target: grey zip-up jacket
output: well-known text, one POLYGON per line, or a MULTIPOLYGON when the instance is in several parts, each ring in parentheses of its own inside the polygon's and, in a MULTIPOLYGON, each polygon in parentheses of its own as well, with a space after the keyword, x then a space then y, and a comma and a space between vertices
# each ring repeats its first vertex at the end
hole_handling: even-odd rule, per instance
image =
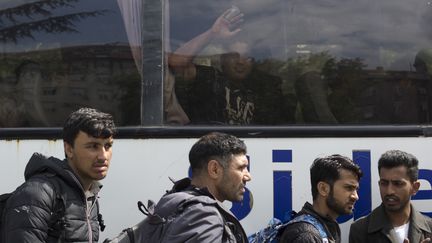
POLYGON ((92 187, 92 196, 87 198, 79 181, 68 165, 66 160, 62 161, 53 157, 48 158, 36 152, 31 158, 25 169, 25 177, 26 181, 17 189, 7 202, 4 214, 2 219, 1 242, 4 243, 74 242, 76 243, 87 242, 97 242, 99 237, 99 232, 97 194, 100 187, 99 183, 95 183, 92 187))
POLYGON ((215 203, 218 203, 208 191, 204 188, 200 189, 190 185, 190 179, 186 178, 177 182, 171 191, 161 198, 155 208, 155 213, 162 217, 168 217, 176 212, 181 201, 184 197, 183 193, 192 190, 197 196, 202 203, 197 203, 186 207, 182 213, 176 217, 167 231, 164 235, 161 242, 168 243, 184 242, 191 243, 211 242, 220 243, 247 243, 247 237, 240 223, 237 219, 231 212, 224 210, 221 204, 219 208, 211 205, 215 203))

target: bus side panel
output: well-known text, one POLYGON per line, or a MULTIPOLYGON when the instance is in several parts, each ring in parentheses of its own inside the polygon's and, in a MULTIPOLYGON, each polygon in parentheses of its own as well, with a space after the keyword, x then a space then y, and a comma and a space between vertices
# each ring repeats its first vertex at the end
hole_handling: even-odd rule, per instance
MULTIPOLYGON (((432 148, 432 138, 416 138, 252 138, 244 139, 248 147, 252 180, 246 186, 250 193, 242 204, 233 204, 225 202, 226 206, 239 216, 248 234, 263 228, 272 217, 287 218, 291 210, 299 211, 305 201, 311 201, 309 174, 309 167, 316 157, 334 154, 341 154, 352 158, 361 165, 364 173, 359 194, 361 198, 357 203, 354 215, 338 218, 341 225, 343 242, 347 242, 349 227, 353 220, 367 214, 381 202, 377 184, 378 178, 377 161, 381 154, 388 150, 399 149, 413 154, 419 159, 421 188, 418 196, 412 199, 416 208, 425 213, 432 212, 430 205, 432 164, 428 148, 432 148)), ((168 177, 180 179, 188 175, 188 151, 196 139, 117 139, 115 142, 111 167, 107 178, 102 181, 104 187, 101 193, 101 208, 107 227, 100 239, 114 236, 124 228, 135 224, 145 217, 137 209, 137 200, 145 202, 149 199, 157 201, 172 184, 168 177)), ((0 140, 0 153, 2 157, 0 163, 1 193, 12 191, 23 182, 25 165, 33 152, 39 152, 64 159, 63 141, 37 140, 0 140)))

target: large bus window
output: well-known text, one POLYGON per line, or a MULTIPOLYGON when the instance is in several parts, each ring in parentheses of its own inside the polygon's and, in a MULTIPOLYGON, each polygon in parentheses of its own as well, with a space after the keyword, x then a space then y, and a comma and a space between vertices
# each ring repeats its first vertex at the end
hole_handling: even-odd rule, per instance
POLYGON ((0 127, 34 127, 61 126, 66 117, 71 111, 83 106, 93 107, 113 114, 119 125, 140 125, 141 80, 140 73, 140 51, 134 40, 134 27, 125 22, 131 15, 126 7, 114 0, 97 0, 87 1, 81 0, 35 1, 26 0, 20 1, 7 0, 0 3, 0 127))
POLYGON ((325 125, 340 124, 427 124, 431 122, 432 66, 432 32, 429 24, 432 19, 431 4, 427 1, 408 2, 404 1, 352 1, 330 0, 320 1, 312 0, 290 1, 281 0, 265 1, 228 1, 170 0, 165 14, 167 23, 166 46, 169 71, 164 76, 165 88, 166 122, 186 124, 259 125, 321 124, 325 125))

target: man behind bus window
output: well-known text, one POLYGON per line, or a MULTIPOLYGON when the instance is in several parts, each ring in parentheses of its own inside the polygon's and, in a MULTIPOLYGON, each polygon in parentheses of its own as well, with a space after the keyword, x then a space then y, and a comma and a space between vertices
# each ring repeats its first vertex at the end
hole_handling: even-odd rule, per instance
POLYGON ((282 234, 280 242, 299 243, 341 242, 341 234, 339 226, 336 219, 339 215, 351 214, 354 208, 354 204, 358 199, 357 191, 359 186, 359 181, 362 175, 360 168, 349 158, 339 155, 333 155, 315 159, 310 169, 313 204, 306 202, 300 212, 295 216, 294 221, 299 217, 306 215, 313 217, 313 221, 298 221, 293 223, 289 223, 282 234))
POLYGON ((216 19, 211 28, 187 42, 170 55, 168 59, 169 66, 175 74, 175 83, 177 97, 192 124, 251 125, 269 125, 282 124, 294 120, 294 107, 288 106, 288 100, 282 94, 282 81, 279 77, 260 70, 251 55, 253 41, 240 28, 236 28, 243 18, 243 14, 238 10, 230 9, 216 19), (201 50, 211 43, 216 40, 224 44, 224 53, 219 56, 220 67, 194 64, 193 60, 201 50))
POLYGON ((410 201, 411 196, 415 195, 419 189, 420 183, 418 180, 418 161, 416 157, 408 153, 398 150, 391 150, 384 153, 380 158, 378 162, 379 182, 379 187, 382 201, 381 205, 373 210, 369 215, 358 220, 351 225, 349 239, 350 243, 376 242, 409 243, 430 242, 430 238, 432 230, 432 220, 428 217, 424 216, 414 208, 410 201))
POLYGON ((64 151, 66 159, 62 160, 52 157, 46 157, 38 153, 34 153, 27 165, 25 171, 25 182, 18 188, 8 200, 3 215, 0 242, 16 243, 61 242, 97 242, 99 237, 99 225, 103 231, 104 224, 99 213, 98 194, 101 186, 98 181, 104 178, 107 174, 112 155, 113 136, 115 132, 115 126, 111 115, 90 108, 82 108, 70 114, 66 121, 63 130, 64 151))

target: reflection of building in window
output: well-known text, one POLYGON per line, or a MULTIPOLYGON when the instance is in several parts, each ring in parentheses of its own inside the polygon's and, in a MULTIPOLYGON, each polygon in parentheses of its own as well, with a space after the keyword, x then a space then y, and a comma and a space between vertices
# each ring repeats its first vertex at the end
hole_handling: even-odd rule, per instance
MULTIPOLYGON (((73 110, 79 107, 88 106, 100 109, 115 115, 118 123, 127 122, 128 117, 120 114, 132 110, 139 115, 140 92, 140 80, 128 46, 82 46, 60 49, 55 51, 62 54, 53 59, 50 50, 27 53, 17 53, 7 54, 5 60, 12 60, 16 63, 21 63, 16 69, 16 83, 15 87, 18 91, 17 96, 25 111, 21 114, 29 126, 61 126, 67 115, 73 110), (24 59, 38 60, 36 61, 20 61, 24 59), (128 101, 124 104, 126 96, 128 101)), ((23 126, 23 122, 17 121, 9 126, 23 126)), ((18 103, 14 105, 9 102, 16 109, 20 108, 18 103)), ((0 92, 0 99, 5 99, 5 95, 0 92)), ((0 82, 0 89, 5 85, 0 82)), ((140 121, 133 120, 136 125, 140 121)))
POLYGON ((6 94, 4 93, 0 93, 0 127, 12 127, 25 125, 25 121, 24 114, 25 114, 24 105, 18 101, 14 96, 15 95, 10 93, 6 94))
POLYGON ((362 122, 383 123, 422 123, 430 121, 428 109, 427 85, 430 80, 423 75, 414 72, 402 71, 384 71, 379 69, 377 70, 370 70, 366 71, 366 82, 370 84, 367 91, 361 94, 358 99, 358 108, 361 116, 360 118, 362 122))

